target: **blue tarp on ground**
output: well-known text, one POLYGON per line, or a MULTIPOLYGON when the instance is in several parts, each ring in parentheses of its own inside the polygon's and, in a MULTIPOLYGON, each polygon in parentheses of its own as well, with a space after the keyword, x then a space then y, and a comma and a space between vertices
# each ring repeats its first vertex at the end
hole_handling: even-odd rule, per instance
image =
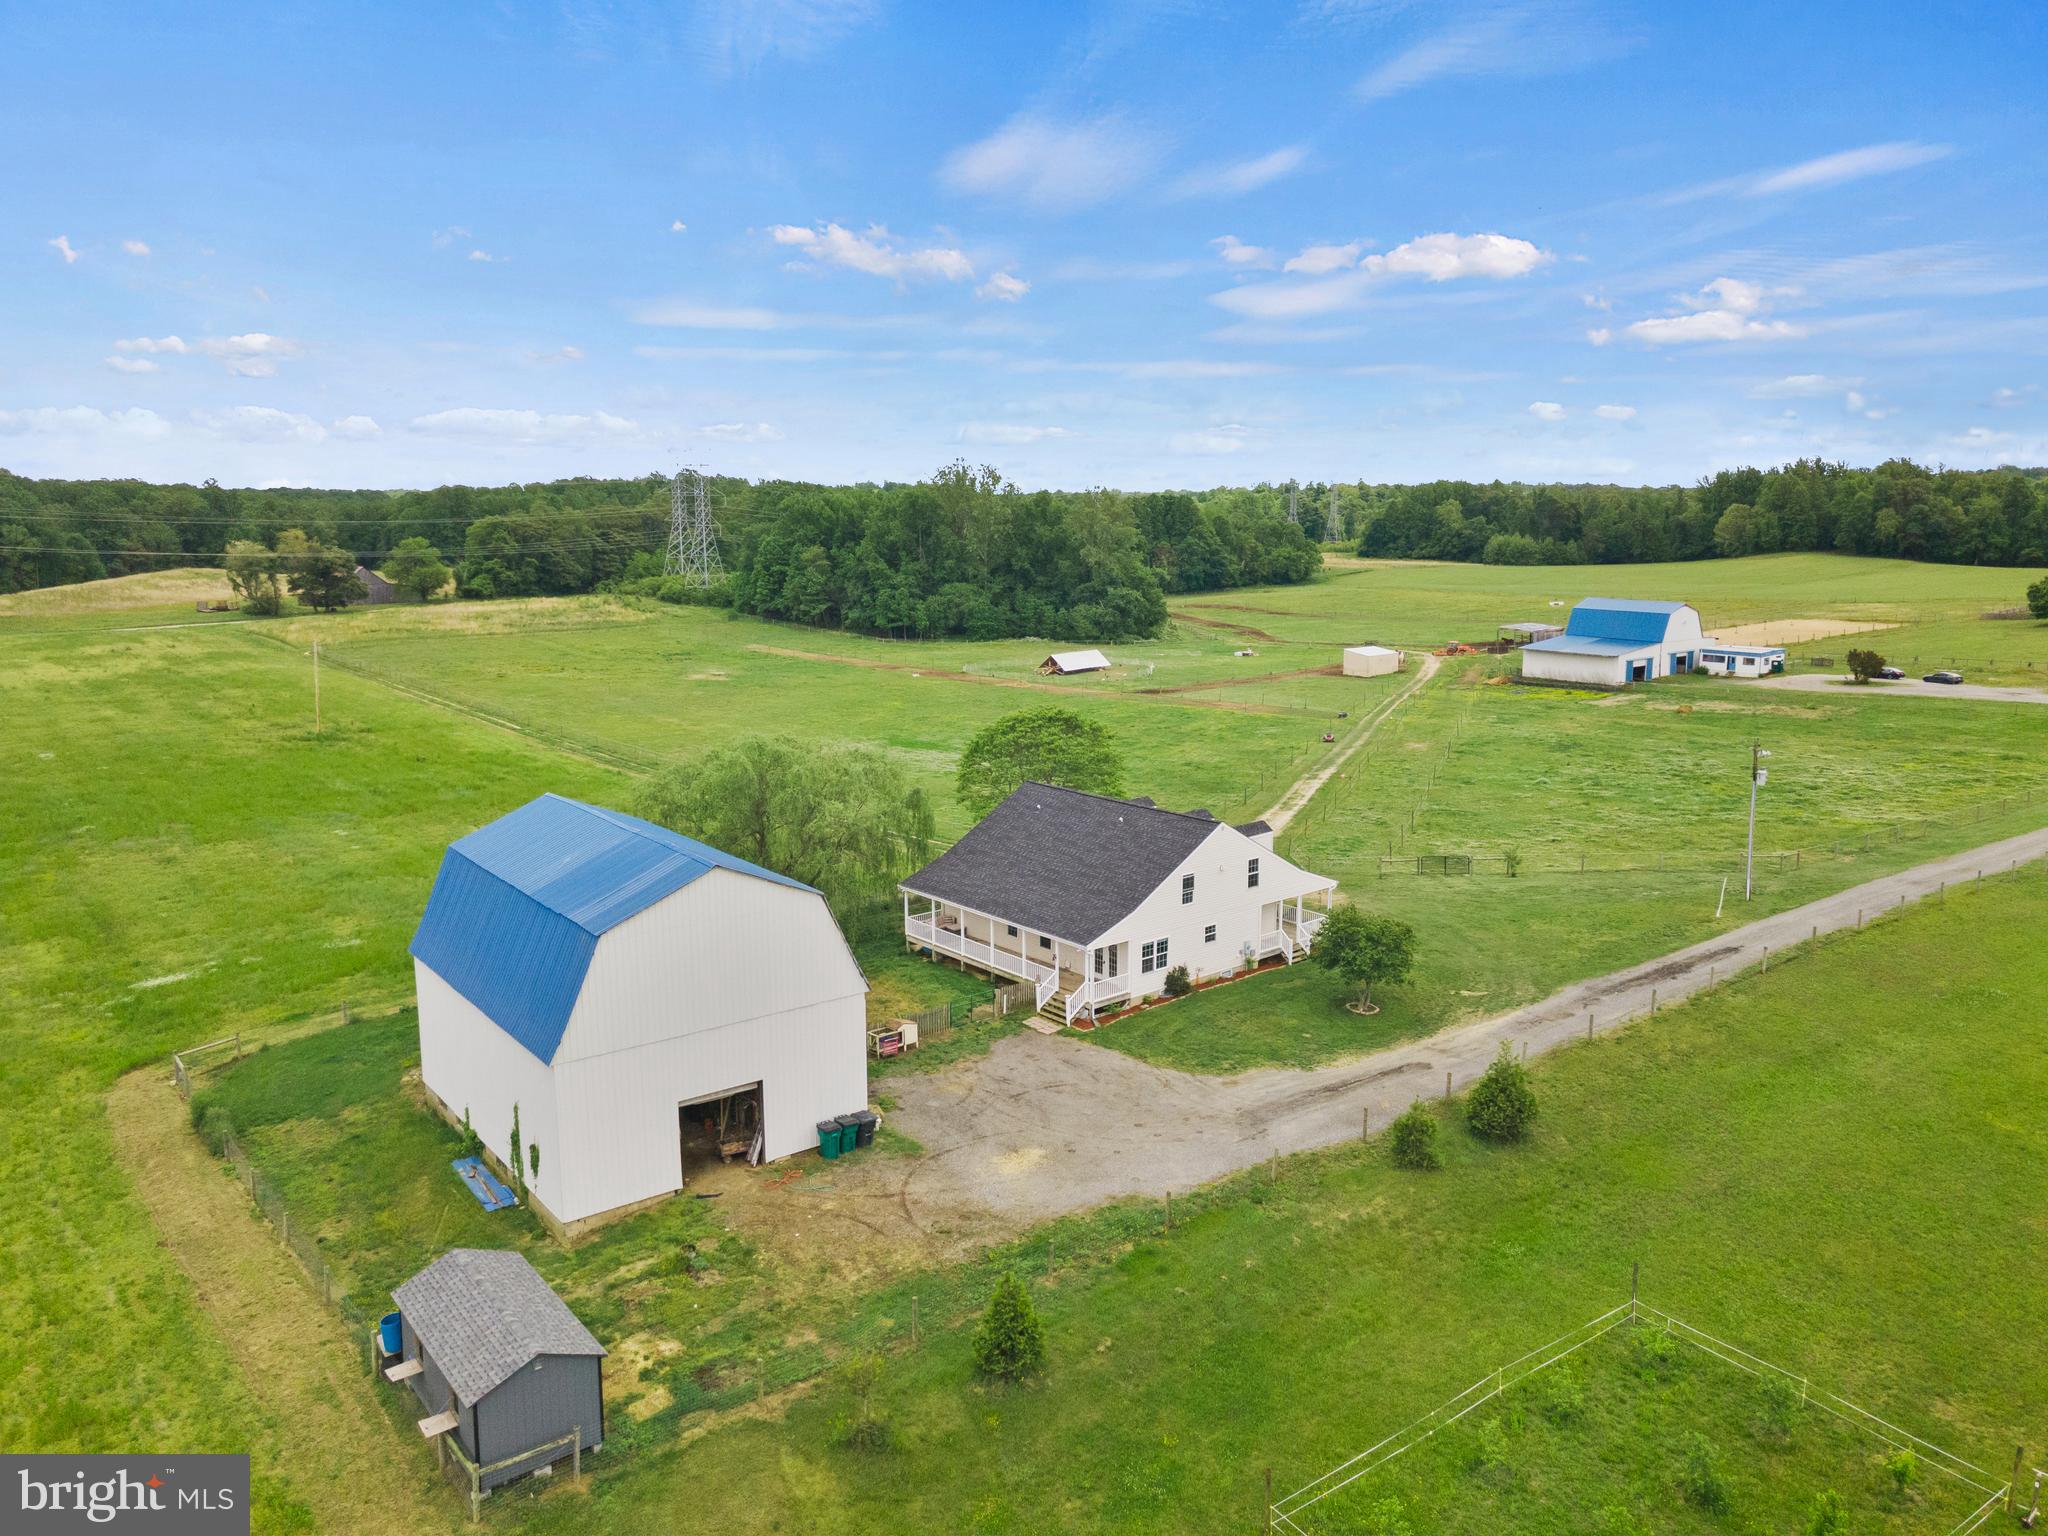
POLYGON ((518 1205, 518 1199, 511 1190, 494 1176, 479 1157, 453 1159, 450 1165, 488 1212, 518 1205))

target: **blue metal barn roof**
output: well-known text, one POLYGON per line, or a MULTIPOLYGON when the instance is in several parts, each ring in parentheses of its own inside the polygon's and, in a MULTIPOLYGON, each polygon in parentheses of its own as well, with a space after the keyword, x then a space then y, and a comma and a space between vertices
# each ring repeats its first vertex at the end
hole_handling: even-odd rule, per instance
POLYGON ((444 858, 410 952, 542 1061, 552 1061, 577 999, 600 935, 717 867, 805 890, 808 886, 636 817, 548 793, 454 842, 444 858))
POLYGON ((1671 616, 1690 606, 1681 602, 1589 598, 1581 600, 1572 610, 1566 628, 1567 637, 1629 642, 1631 646, 1653 645, 1663 641, 1668 631, 1671 616))

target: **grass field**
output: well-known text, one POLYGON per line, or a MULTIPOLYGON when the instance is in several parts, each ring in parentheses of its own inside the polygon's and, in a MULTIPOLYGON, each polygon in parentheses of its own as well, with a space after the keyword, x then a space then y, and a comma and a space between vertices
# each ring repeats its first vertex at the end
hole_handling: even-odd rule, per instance
MULTIPOLYGON (((1441 1381, 1444 1337, 1512 1342, 1646 1244, 1667 1303, 1693 1317, 1824 1279, 1853 1297, 1719 1319, 1784 1358, 1823 1338, 1832 1379, 1902 1406, 1938 1402, 1967 1436, 2011 1436, 2044 1414, 2001 1328, 2041 1312, 2042 1230, 2003 1205, 2039 1163, 2039 1054, 2014 1027, 2038 988, 2039 890, 1988 895, 1973 928, 1930 914, 1910 952, 1873 937, 1859 967, 1828 959, 1756 1021, 1720 1000, 1621 1053, 1600 1045, 1544 1070, 1548 1126, 1534 1156, 1497 1157, 1458 1144, 1443 1180, 1404 1185, 1371 1160, 1306 1159, 1265 1195, 1247 1185, 1164 1244, 1058 1280, 1045 1295, 1063 1364, 1046 1390, 991 1398, 965 1386, 957 1335, 894 1367, 888 1391, 908 1448, 879 1466, 826 1447, 827 1392, 790 1403, 788 1423, 736 1424, 676 1453, 658 1446, 598 1482, 588 1509, 610 1530, 665 1524, 685 1466, 714 1527, 1023 1529, 1038 1515, 1081 1529, 1236 1528, 1256 1513, 1249 1460, 1299 1454, 1307 1476, 1364 1423, 1335 1417, 1347 1379, 1407 1402, 1441 1381), (1834 1202, 1810 1242, 1796 1223, 1819 1188, 1834 1202)), ((0 1056, 10 1099, 0 1171, 24 1192, 0 1255, 0 1304, 24 1323, 0 1335, 0 1436, 12 1449, 253 1448, 259 1530, 305 1525, 266 1410, 151 1229, 112 1153, 100 1094, 117 1075, 178 1045, 331 1011, 409 1002, 405 945, 446 841, 544 789, 621 802, 636 764, 761 725, 892 746, 942 786, 956 745, 980 720, 1054 693, 913 676, 930 664, 998 667, 1026 682, 1032 648, 908 647, 588 599, 188 627, 190 605, 107 609, 77 595, 0 626, 0 845, 0 1056), (754 651, 752 645, 909 659, 910 673, 754 651), (322 637, 324 731, 313 733, 308 643, 322 637)), ((1621 842, 1572 761, 1643 765, 1652 731, 1721 794, 1744 722, 1673 688, 1618 706, 1545 700, 1572 751, 1547 791, 1488 764, 1481 728, 1528 754, 1551 732, 1494 689, 1446 682, 1395 717, 1423 746, 1381 746, 1314 804, 1298 830, 1307 859, 1422 929, 1424 970, 1374 1028, 1416 1031, 1701 937, 1710 894, 1699 869, 1451 881, 1377 875, 1379 838, 1420 805, 1408 842, 1498 848, 1621 842), (1585 920, 1589 894, 1629 920, 1585 920)), ((1221 639, 1159 641, 1152 675, 1060 687, 1137 743, 1144 792, 1230 814, 1262 808, 1317 752, 1331 678, 1287 679, 1243 710, 1136 690, 1327 666, 1332 642, 1462 634, 1527 574, 1422 567, 1348 575, 1205 614, 1221 639)), ((1947 740, 1900 737, 1827 698, 1822 718, 1784 716, 1765 818, 1767 849, 1962 807, 2033 782, 1999 706, 1944 706, 1947 740), (1875 788, 1882 809, 1801 790, 1803 774, 1875 788)), ((1246 1064, 1317 979, 1306 971, 1223 989, 1117 1028, 1219 1011, 1206 1070, 1246 1064)), ((1792 901, 2012 827, 1995 820, 1769 874, 1767 896, 1792 901)), ((2009 573, 1845 563, 1895 608, 1925 574, 1928 622, 1962 622, 2009 573)), ((1796 558, 1682 569, 1696 585, 1785 579, 1738 617, 1797 616, 1848 585, 1796 558)), ((1667 854, 1724 848, 1729 810, 1689 782, 1628 830, 1667 854)), ((338 1176, 318 1148, 372 1157, 405 1127, 331 1125, 307 1136, 303 1178, 338 1176)), ((875 970, 888 1008, 953 998, 958 977, 892 962, 875 970)), ((681 1303, 609 1294, 602 1276, 564 1271, 612 1328, 681 1303)), ((394 1206, 369 1273, 438 1238, 394 1206)), ((1330 1028, 1283 1059, 1320 1060, 1356 1047, 1330 1028)))

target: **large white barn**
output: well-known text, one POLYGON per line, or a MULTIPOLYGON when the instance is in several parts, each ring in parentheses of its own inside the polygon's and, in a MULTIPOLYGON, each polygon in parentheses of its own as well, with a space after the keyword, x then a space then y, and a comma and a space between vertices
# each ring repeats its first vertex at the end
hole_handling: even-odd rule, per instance
POLYGON ((447 851, 414 941, 422 1079, 452 1119, 469 1121, 498 1160, 508 1162, 515 1104, 528 1168, 529 1202, 562 1226, 678 1191, 705 1120, 716 1108, 720 1124, 760 1131, 759 1152, 771 1160, 814 1145, 817 1122, 865 1108, 865 979, 820 894, 812 888, 635 817, 549 794, 456 841, 447 851))
POLYGON ((1564 633, 1520 647, 1522 675, 1530 679, 1612 687, 1693 671, 1698 666, 1703 634, 1699 615, 1688 603, 1588 598, 1573 607, 1564 633))
POLYGON ((905 936, 911 947, 963 961, 987 972, 1033 982, 1044 1017, 1061 1024, 1160 994, 1172 969, 1185 966, 1195 981, 1277 958, 1306 958, 1337 884, 1274 853, 1272 833, 1264 821, 1235 826, 1217 821, 1208 811, 1172 812, 1146 799, 1118 799, 1028 781, 943 854, 903 882, 905 936))

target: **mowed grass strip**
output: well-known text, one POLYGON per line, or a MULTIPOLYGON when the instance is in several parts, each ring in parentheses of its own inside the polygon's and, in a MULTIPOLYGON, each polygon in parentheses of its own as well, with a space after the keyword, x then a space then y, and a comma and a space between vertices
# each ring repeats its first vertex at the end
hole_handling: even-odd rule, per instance
MULTIPOLYGON (((1504 1150, 1479 1145, 1446 1114, 1447 1168, 1431 1176, 1393 1170, 1379 1145, 1310 1156, 1239 1178, 1223 1206, 1132 1246, 1109 1271, 1034 1284, 1051 1336, 1051 1372, 1040 1387, 996 1391, 974 1384, 964 1328, 889 1358, 878 1400, 900 1443, 877 1457, 836 1447, 831 1426, 844 1406, 827 1387, 789 1404, 780 1420, 724 1428, 672 1454, 650 1448, 605 1469, 593 1503, 607 1529, 653 1529, 685 1518, 709 1528, 820 1532, 1238 1532, 1253 1526, 1269 1464, 1279 1491, 1304 1483, 1502 1362, 1622 1297, 1638 1261, 1647 1298, 1993 1468, 2048 1417, 2048 1392, 2030 1322, 2048 1308, 2048 1225, 2030 1196, 2048 1151, 2048 1073, 2033 1023, 2047 975, 2048 874, 2031 870, 1840 939, 1760 977, 1532 1065, 1542 1110, 1532 1142, 1504 1150)), ((1649 1435, 1528 1435, 1514 1442, 1524 1486, 1588 1523, 1533 1523, 1527 1497, 1486 1505, 1460 1483, 1459 1529, 1588 1529, 1617 1500, 1650 1532, 1698 1530, 1673 1481, 1671 1437, 1696 1406, 1670 1399, 1649 1435)), ((1705 1431, 1739 1467, 1737 1516, 1799 1509, 1822 1487, 1850 1496, 1858 1528, 1911 1529, 1885 1515, 1868 1470, 1823 1435, 1762 1449, 1741 1424, 1705 1431)), ((522 1529, 589 1528, 541 1503, 522 1529)))

